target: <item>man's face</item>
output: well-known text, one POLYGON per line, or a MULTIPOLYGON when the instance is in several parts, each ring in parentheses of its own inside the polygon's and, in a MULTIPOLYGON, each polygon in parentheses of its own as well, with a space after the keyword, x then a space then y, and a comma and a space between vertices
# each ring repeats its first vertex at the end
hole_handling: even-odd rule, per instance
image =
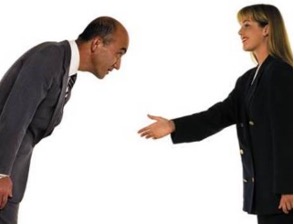
POLYGON ((101 39, 96 42, 92 44, 94 45, 91 47, 92 52, 91 59, 92 67, 92 71, 91 71, 97 78, 102 79, 110 72, 114 69, 119 69, 121 64, 121 60, 122 56, 126 53, 128 47, 129 41, 129 39, 127 31, 123 28, 119 27, 115 33, 113 35, 112 41, 109 43, 103 43, 102 39, 101 39))

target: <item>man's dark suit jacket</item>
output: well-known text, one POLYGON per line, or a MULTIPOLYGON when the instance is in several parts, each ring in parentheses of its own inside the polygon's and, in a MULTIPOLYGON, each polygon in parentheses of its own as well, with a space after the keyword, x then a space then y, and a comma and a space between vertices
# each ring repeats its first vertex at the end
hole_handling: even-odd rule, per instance
POLYGON ((26 183, 30 160, 33 147, 43 138, 51 134, 55 126, 59 124, 61 120, 65 97, 71 54, 70 46, 67 40, 59 43, 55 42, 48 42, 38 45, 27 52, 16 61, 3 77, 0 84, 0 173, 10 175, 14 183, 13 196, 12 200, 19 202, 22 198, 26 183))
POLYGON ((293 67, 271 56, 269 56, 261 66, 257 76, 252 85, 251 85, 256 69, 256 67, 248 71, 242 76, 238 80, 234 89, 224 101, 216 104, 206 111, 187 116, 180 118, 174 119, 176 130, 171 136, 174 143, 199 141, 233 124, 236 124, 241 156, 243 167, 244 189, 244 202, 243 209, 249 213, 264 214, 269 214, 282 213, 278 208, 281 194, 292 194, 293 190, 293 67))

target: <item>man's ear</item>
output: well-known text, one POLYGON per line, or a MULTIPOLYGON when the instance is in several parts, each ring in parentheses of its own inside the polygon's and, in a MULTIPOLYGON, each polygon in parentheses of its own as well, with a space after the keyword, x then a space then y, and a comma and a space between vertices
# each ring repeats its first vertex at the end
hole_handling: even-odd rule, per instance
POLYGON ((92 52, 96 51, 99 47, 103 46, 103 41, 101 37, 96 37, 92 39, 91 44, 91 52, 92 52))

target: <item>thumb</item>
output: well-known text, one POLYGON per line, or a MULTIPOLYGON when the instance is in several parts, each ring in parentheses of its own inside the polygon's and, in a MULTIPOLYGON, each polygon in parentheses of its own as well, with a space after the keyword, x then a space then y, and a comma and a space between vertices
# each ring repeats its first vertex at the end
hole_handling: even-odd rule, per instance
POLYGON ((147 115, 150 119, 158 121, 160 118, 159 116, 156 116, 148 114, 149 115, 147 115))

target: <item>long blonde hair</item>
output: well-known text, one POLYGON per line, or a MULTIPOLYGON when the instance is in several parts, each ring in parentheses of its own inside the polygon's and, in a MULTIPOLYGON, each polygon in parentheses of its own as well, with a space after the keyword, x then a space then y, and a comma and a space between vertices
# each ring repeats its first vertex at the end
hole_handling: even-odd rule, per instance
POLYGON ((255 4, 257 5, 252 5, 244 7, 238 12, 237 16, 239 23, 245 18, 250 18, 258 23, 262 27, 269 26, 269 35, 268 46, 269 54, 272 56, 280 59, 293 67, 293 57, 291 48, 284 21, 280 12, 276 6, 265 4, 255 4))

